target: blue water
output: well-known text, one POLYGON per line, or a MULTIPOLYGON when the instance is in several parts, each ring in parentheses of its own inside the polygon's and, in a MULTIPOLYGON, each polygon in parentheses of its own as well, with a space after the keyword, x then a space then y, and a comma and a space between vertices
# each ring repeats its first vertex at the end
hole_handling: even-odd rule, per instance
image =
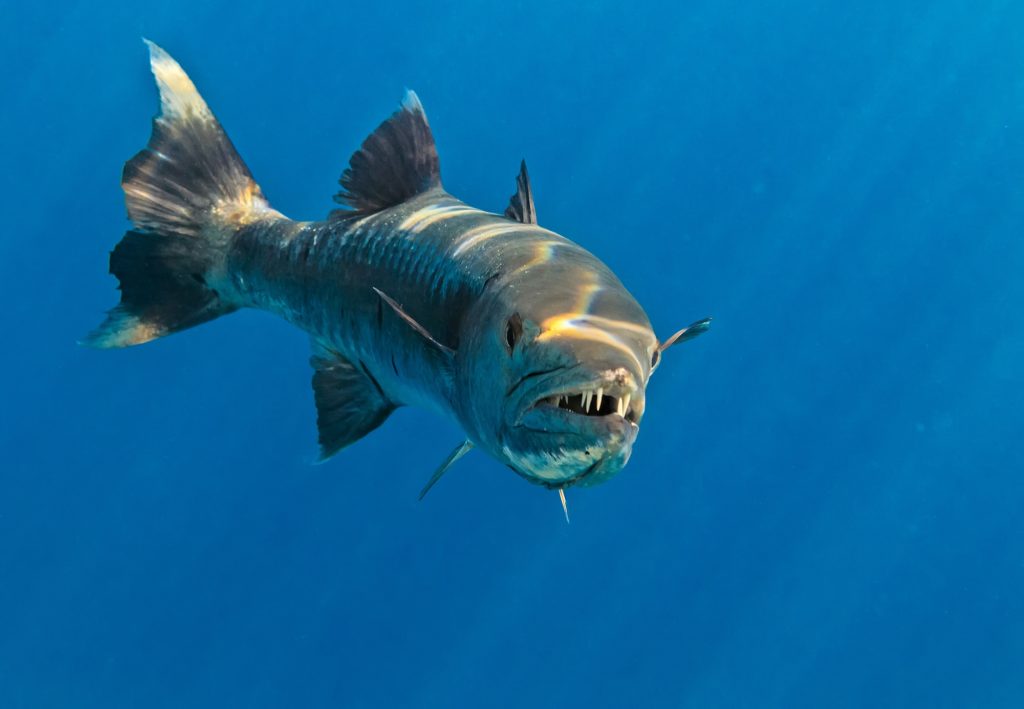
POLYGON ((0 707, 746 707, 1024 707, 1024 6, 1011 0, 852 3, 703 1, 680 3, 458 3, 150 2, 144 8, 59 0, 39 7, 20 0, 0 4, 0 150, 2 330, 0 369, 0 707), (711 333, 670 351, 649 389, 648 411, 631 464, 606 486, 568 492, 573 524, 565 525, 556 495, 529 485, 479 452, 467 457, 419 504, 416 493, 460 436, 455 424, 409 409, 328 464, 314 467, 315 431, 306 335, 269 315, 247 311, 141 348, 103 353, 75 346, 117 299, 106 256, 127 226, 119 183, 121 163, 144 145, 157 103, 140 37, 156 39, 188 69, 275 207, 308 220, 325 215, 348 155, 411 87, 421 95, 437 137, 448 190, 480 208, 503 209, 521 156, 528 158, 541 224, 580 241, 617 270, 663 336, 706 314, 716 318, 711 333))

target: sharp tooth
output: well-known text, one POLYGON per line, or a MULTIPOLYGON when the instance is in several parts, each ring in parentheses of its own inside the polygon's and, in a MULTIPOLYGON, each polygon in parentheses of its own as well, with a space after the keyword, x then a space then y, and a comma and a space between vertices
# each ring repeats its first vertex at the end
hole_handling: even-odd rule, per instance
POLYGON ((619 416, 624 416, 624 412, 623 403, 624 399, 620 397, 616 402, 616 411, 619 416))
POLYGON ((583 410, 585 414, 589 409, 591 400, 593 393, 589 391, 587 391, 582 394, 583 400, 583 410))
POLYGON ((624 416, 628 413, 630 401, 631 399, 631 395, 627 393, 622 399, 623 402, 622 407, 622 415, 624 416))
POLYGON ((603 398, 603 388, 598 387, 596 395, 596 408, 599 412, 600 410, 603 398))

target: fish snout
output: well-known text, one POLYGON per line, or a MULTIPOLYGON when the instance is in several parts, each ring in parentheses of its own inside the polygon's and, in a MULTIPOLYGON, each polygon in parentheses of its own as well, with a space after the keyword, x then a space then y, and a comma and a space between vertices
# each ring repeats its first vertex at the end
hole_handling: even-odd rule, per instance
POLYGON ((630 371, 623 367, 619 367, 614 369, 609 369, 601 372, 601 377, 609 389, 636 391, 637 387, 636 380, 634 376, 630 371))
POLYGON ((601 389, 605 394, 613 397, 624 409, 621 415, 625 415, 628 409, 630 421, 639 422, 644 410, 645 393, 635 374, 625 367, 615 367, 600 372, 600 377, 602 382, 601 389))

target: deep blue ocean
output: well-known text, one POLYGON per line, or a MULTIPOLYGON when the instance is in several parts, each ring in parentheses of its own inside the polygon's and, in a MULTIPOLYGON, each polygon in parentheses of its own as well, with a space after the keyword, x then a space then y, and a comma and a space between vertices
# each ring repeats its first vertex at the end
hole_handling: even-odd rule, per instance
POLYGON ((0 356, 0 707, 1024 707, 1024 5, 1008 0, 841 3, 710 0, 676 3, 563 2, 440 3, 159 1, 144 4, 9 0, 0 5, 0 193, 4 207, 0 254, 3 344, 0 356), (648 390, 648 408, 630 465, 607 485, 568 492, 572 523, 566 525, 556 494, 530 485, 479 451, 467 456, 419 503, 416 493, 461 435, 455 423, 403 408, 374 434, 318 467, 307 335, 275 317, 249 310, 135 349, 96 352, 76 344, 118 300, 107 254, 128 227, 119 180, 122 163, 145 145, 158 104, 142 36, 161 43, 189 72, 275 208, 294 218, 322 219, 350 154, 412 87, 430 115, 447 190, 479 208, 502 211, 523 157, 528 160, 541 224, 581 243, 610 265, 646 309, 661 337, 703 316, 715 317, 710 333, 670 351, 648 390))

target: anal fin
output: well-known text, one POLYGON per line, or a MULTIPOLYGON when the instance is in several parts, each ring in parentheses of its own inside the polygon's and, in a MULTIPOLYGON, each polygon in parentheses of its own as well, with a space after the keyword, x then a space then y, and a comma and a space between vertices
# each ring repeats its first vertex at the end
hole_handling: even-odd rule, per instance
POLYGON ((318 435, 322 461, 326 460, 342 449, 358 440, 382 424, 396 407, 386 396, 376 379, 361 362, 353 362, 337 352, 314 344, 314 353, 310 361, 314 369, 312 381, 317 412, 318 435))

